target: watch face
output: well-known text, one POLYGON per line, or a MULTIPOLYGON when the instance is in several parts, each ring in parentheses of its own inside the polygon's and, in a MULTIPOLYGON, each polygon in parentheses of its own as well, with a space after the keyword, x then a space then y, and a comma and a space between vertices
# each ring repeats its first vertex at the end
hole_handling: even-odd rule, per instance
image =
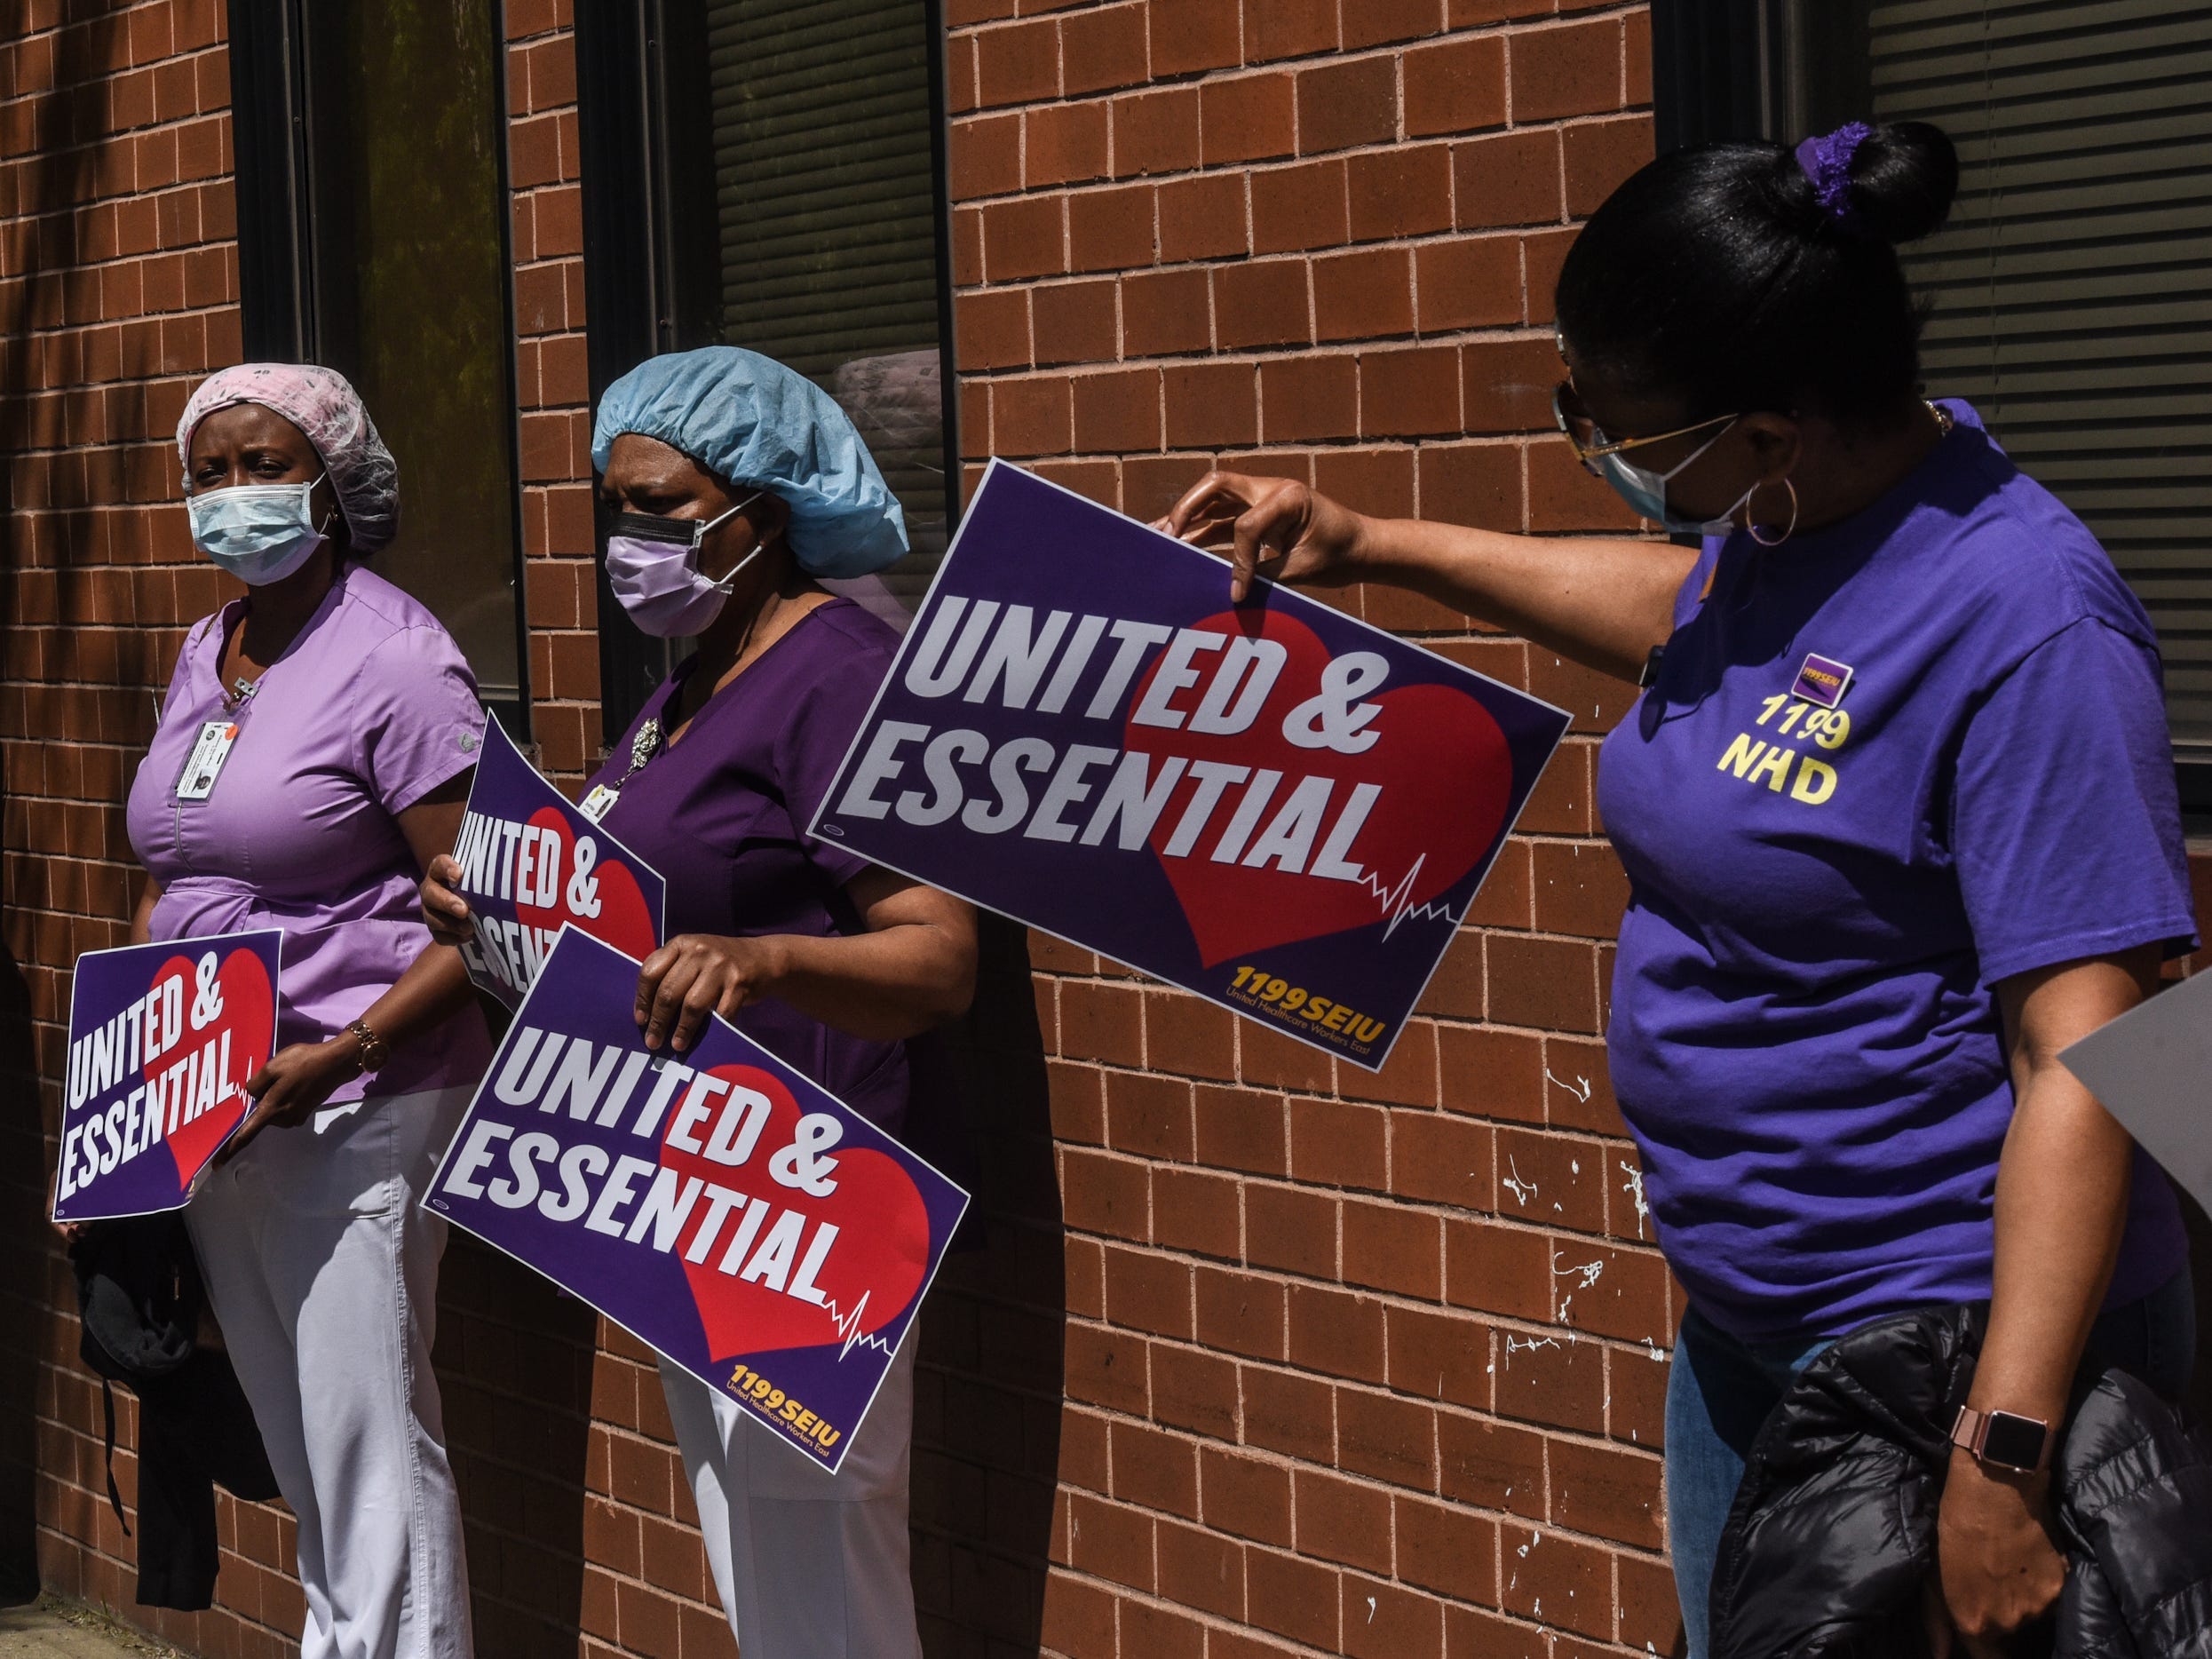
POLYGON ((1988 1418, 1981 1455, 1986 1460, 2024 1470, 2033 1471, 2040 1462, 2048 1430, 2034 1420, 2002 1412, 1993 1412, 1988 1418))

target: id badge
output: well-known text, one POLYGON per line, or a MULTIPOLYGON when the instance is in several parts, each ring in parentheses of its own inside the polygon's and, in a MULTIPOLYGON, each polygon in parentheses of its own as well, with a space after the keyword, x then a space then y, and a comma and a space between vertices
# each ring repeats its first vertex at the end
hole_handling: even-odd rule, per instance
POLYGON ((599 823, 619 798, 620 790, 603 785, 594 785, 579 804, 578 810, 595 823, 599 823))
POLYGON ((208 799, 240 732, 237 722, 229 720, 212 720, 204 722, 176 787, 176 798, 186 802, 208 799))

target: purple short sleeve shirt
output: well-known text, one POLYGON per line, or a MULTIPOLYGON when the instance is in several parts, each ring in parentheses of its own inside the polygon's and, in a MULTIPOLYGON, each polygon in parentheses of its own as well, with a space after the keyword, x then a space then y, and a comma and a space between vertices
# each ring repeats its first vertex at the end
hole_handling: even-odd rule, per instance
MULTIPOLYGON (((1832 1335, 1888 1313, 1991 1294, 1995 1171, 2014 1107, 1993 986, 2033 968, 2153 943, 2185 950, 2195 932, 2153 626, 2085 526, 2011 464, 1962 403, 1954 430, 1910 479, 1852 520, 1763 551, 1742 534, 1709 543, 1686 583, 1657 680, 1601 750, 1598 802, 1632 883, 1614 980, 1609 1043, 1614 1091, 1644 1156, 1645 1194, 1670 1263, 1702 1314, 1750 1341, 1832 1335)), ((2140 1155, 2112 1303, 2147 1294, 2182 1266, 2184 1245, 2174 1194, 2157 1167, 2140 1155)))
MULTIPOLYGON (((862 922, 841 890, 869 862, 805 832, 889 669, 899 639, 890 626, 852 600, 839 599, 811 611, 696 713, 686 733, 626 782, 601 822, 667 881, 667 934, 835 936, 864 931, 862 922)), ((908 1071, 905 1044, 866 1041, 835 1030, 772 998, 741 1010, 734 1025, 871 1120, 896 1129, 908 1105, 908 1071)), ((658 718, 690 671, 686 663, 656 691, 591 782, 614 788, 628 768, 632 740, 646 719, 658 718)))
MULTIPOLYGON (((258 928, 284 931, 279 1044, 328 1040, 383 995, 430 942, 418 916, 416 866, 396 815, 473 765, 484 718, 469 669, 445 630, 419 603, 358 564, 348 568, 297 639, 236 710, 226 706, 218 675, 224 639, 241 607, 237 602, 194 627, 179 655, 155 738, 131 789, 127 825, 136 853, 163 892, 151 919, 155 941, 258 928), (179 798, 178 783, 205 722, 234 720, 238 734, 206 799, 179 798)), ((489 1057, 487 1033, 476 1010, 469 1009, 398 1052, 379 1075, 341 1086, 334 1101, 472 1084, 489 1057)))

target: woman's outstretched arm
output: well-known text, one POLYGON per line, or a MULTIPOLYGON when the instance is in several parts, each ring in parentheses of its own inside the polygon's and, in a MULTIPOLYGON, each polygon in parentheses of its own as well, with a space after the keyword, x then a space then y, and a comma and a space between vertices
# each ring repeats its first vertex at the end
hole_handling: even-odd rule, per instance
POLYGON ((1612 676, 1634 680, 1653 650, 1673 632, 1673 602, 1697 555, 1669 543, 1619 539, 1523 536, 1420 520, 1374 519, 1357 512, 1295 480, 1214 472, 1196 484, 1154 528, 1227 555, 1233 564, 1232 598, 1242 599, 1254 576, 1327 587, 1370 581, 1403 587, 1531 639, 1546 648, 1612 676))

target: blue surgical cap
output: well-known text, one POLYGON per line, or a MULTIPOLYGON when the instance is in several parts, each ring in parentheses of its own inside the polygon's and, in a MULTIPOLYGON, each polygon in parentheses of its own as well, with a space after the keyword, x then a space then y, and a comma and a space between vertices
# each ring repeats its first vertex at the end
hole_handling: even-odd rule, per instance
POLYGON ((599 404, 592 441, 592 464, 604 472, 615 438, 631 433, 666 443, 729 482, 769 490, 789 505, 788 542, 799 566, 813 575, 847 579, 884 569, 908 551, 902 511, 848 416, 816 384, 772 359, 741 347, 715 346, 653 356, 608 387, 599 404))

